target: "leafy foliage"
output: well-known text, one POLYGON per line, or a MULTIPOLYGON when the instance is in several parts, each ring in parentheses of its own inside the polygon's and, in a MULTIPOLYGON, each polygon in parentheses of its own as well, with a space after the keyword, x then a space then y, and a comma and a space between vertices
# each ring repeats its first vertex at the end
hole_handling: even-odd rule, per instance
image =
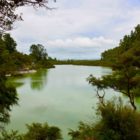
POLYGON ((0 41, 0 73, 2 72, 6 74, 11 73, 20 69, 24 69, 24 67, 27 67, 31 65, 31 60, 29 56, 21 53, 16 50, 16 41, 9 35, 11 34, 3 34, 5 35, 1 36, 0 41))
POLYGON ((6 83, 7 77, 6 79, 6 74, 12 73, 20 68, 23 68, 25 64, 29 63, 29 58, 27 62, 27 57, 22 54, 18 52, 17 53, 16 47, 16 43, 12 37, 11 38, 10 34, 4 34, 4 35, 0 37, 0 127, 3 127, 3 124, 9 122, 10 118, 9 112, 11 111, 11 107, 16 104, 17 104, 18 100, 17 93, 15 88, 9 85, 9 87, 6 83))
POLYGON ((30 125, 27 125, 28 131, 25 135, 24 138, 27 140, 37 140, 35 139, 45 140, 47 136, 47 132, 48 128, 49 127, 47 123, 43 125, 39 123, 34 123, 30 125))
POLYGON ((4 34, 3 36, 3 40, 5 44, 6 50, 8 50, 9 53, 12 53, 16 51, 16 47, 17 45, 15 41, 10 35, 11 34, 4 34))
POLYGON ((40 44, 34 45, 35 44, 31 45, 30 49, 31 55, 33 58, 35 62, 40 61, 48 60, 47 59, 48 55, 46 50, 43 45, 40 44))
POLYGON ((100 119, 94 124, 79 123, 78 130, 70 130, 69 133, 70 137, 71 135, 71 140, 139 140, 140 138, 140 113, 137 112, 132 110, 129 106, 124 106, 121 100, 119 98, 119 101, 115 99, 117 101, 115 102, 114 100, 106 102, 105 103, 104 105, 99 103, 97 113, 100 119))
POLYGON ((128 106, 124 106, 120 103, 115 104, 114 101, 112 102, 107 102, 105 106, 104 107, 101 103, 99 106, 98 110, 101 116, 101 120, 94 126, 94 137, 95 135, 96 139, 103 140, 134 140, 132 139, 139 140, 140 138, 140 113, 136 112, 135 112, 130 108, 128 106))
POLYGON ((13 131, 13 130, 10 132, 5 131, 5 130, 1 132, 0 139, 1 140, 59 140, 63 137, 61 135, 61 131, 58 127, 54 126, 50 126, 46 123, 43 124, 39 123, 33 123, 30 125, 26 125, 28 130, 25 134, 21 134, 17 132, 19 131, 13 131))
POLYGON ((33 66, 36 68, 38 67, 42 67, 53 68, 54 67, 52 63, 50 61, 46 50, 44 46, 40 44, 35 45, 34 43, 32 46, 31 44, 30 51, 30 55, 32 59, 33 66))
POLYGON ((139 62, 140 58, 140 54, 139 56, 140 52, 140 25, 138 25, 136 26, 134 31, 133 32, 132 30, 130 35, 125 35, 123 39, 119 41, 121 42, 119 44, 116 48, 108 50, 102 53, 102 60, 106 61, 113 62, 113 63, 119 61, 117 60, 121 60, 124 61, 129 62, 129 60, 133 61, 133 65, 136 65, 137 62, 137 66, 140 64, 138 64, 140 61, 139 62))
POLYGON ((75 130, 75 131, 71 129, 70 130, 68 134, 70 137, 71 135, 71 140, 94 140, 94 131, 92 130, 94 130, 92 126, 88 124, 81 122, 80 121, 78 128, 78 130, 75 130))
POLYGON ((135 99, 136 96, 140 96, 140 39, 140 25, 138 25, 135 29, 134 33, 133 30, 130 35, 128 35, 124 36, 123 40, 121 40, 119 45, 118 47, 107 51, 102 54, 102 59, 106 61, 109 61, 113 63, 112 67, 114 71, 113 72, 111 75, 104 76, 98 79, 91 75, 88 79, 89 83, 93 86, 95 86, 97 87, 97 91, 100 90, 102 90, 106 88, 111 88, 122 93, 128 97, 131 104, 134 109, 136 110, 135 99))
POLYGON ((14 130, 10 131, 12 132, 2 131, 0 138, 0 140, 23 140, 23 139, 22 135, 18 134, 18 131, 12 131, 14 130))
POLYGON ((0 123, 5 123, 9 122, 9 111, 11 111, 11 107, 16 104, 17 104, 18 99, 16 91, 14 87, 12 87, 6 86, 6 78, 4 76, 0 75, 0 123))
POLYGON ((127 66, 125 69, 125 67, 122 69, 116 70, 110 75, 104 76, 101 78, 99 78, 99 79, 91 75, 90 76, 88 79, 89 83, 93 86, 95 86, 97 87, 97 91, 99 90, 103 90, 107 88, 111 88, 114 89, 114 90, 122 93, 128 97, 131 104, 134 109, 136 109, 135 102, 135 98, 136 96, 140 96, 140 92, 139 94, 140 89, 139 85, 140 83, 140 79, 139 73, 138 75, 139 70, 132 68, 127 69, 127 66))

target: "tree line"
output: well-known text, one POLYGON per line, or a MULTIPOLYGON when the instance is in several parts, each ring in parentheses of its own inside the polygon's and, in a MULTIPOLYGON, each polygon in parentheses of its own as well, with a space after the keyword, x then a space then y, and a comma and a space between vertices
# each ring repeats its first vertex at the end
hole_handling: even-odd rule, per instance
POLYGON ((20 70, 28 68, 29 69, 36 69, 40 67, 45 67, 50 68, 54 66, 49 62, 48 58, 49 60, 48 54, 44 46, 40 44, 34 44, 30 46, 30 53, 29 55, 21 53, 22 52, 17 51, 16 47, 17 45, 16 41, 9 35, 11 34, 4 34, 4 35, 0 37, 0 72, 4 72, 5 74, 10 73, 12 74, 13 73, 20 70))

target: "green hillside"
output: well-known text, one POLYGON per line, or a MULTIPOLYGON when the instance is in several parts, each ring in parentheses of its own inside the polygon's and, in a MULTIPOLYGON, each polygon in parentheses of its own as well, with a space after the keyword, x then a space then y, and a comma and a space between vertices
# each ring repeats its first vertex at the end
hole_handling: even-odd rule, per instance
POLYGON ((128 63, 129 61, 129 65, 133 65, 139 67, 140 67, 140 25, 137 25, 134 30, 135 31, 131 31, 130 35, 125 35, 122 40, 121 39, 119 45, 115 48, 114 49, 110 49, 102 53, 102 60, 114 63, 114 62, 121 61, 124 63, 128 63))

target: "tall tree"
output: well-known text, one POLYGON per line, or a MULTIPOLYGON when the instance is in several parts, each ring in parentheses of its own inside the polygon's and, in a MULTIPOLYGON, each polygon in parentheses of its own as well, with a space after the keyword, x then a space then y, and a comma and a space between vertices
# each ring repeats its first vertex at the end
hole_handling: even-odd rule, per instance
POLYGON ((139 25, 134 29, 136 30, 132 31, 130 35, 125 35, 123 39, 123 40, 120 41, 119 47, 113 49, 105 52, 102 55, 102 59, 108 61, 112 61, 113 65, 113 73, 110 75, 104 76, 98 79, 91 75, 88 79, 89 83, 92 85, 97 87, 97 94, 101 102, 103 103, 103 99, 104 95, 103 96, 99 94, 98 90, 103 90, 106 88, 111 88, 122 93, 128 97, 131 104, 134 109, 135 110, 136 110, 135 99, 136 96, 140 96, 140 25, 139 25))
POLYGON ((34 123, 30 125, 27 125, 28 131, 25 135, 24 138, 26 140, 60 140, 61 138, 61 131, 58 127, 54 126, 50 126, 46 123, 44 124, 38 123, 34 123))
POLYGON ((36 62, 47 60, 48 55, 46 50, 43 45, 39 44, 35 45, 36 44, 32 45, 31 44, 30 51, 31 55, 35 61, 36 62))
POLYGON ((17 45, 15 41, 10 35, 11 34, 4 34, 3 36, 3 40, 5 44, 6 49, 10 52, 8 53, 12 53, 16 51, 16 47, 17 45))
MULTIPOLYGON (((131 51, 133 51, 133 54, 135 50, 135 52, 134 56, 138 56, 137 57, 139 56, 138 49, 140 52, 140 26, 139 24, 135 27, 134 31, 131 31, 130 35, 126 35, 122 38, 124 39, 121 39, 119 44, 116 48, 110 49, 102 53, 102 60, 109 61, 113 63, 114 63, 119 59, 120 61, 120 57, 125 53, 127 53, 127 56, 128 54, 127 52, 129 51, 129 57, 131 52, 132 53, 131 51)), ((131 56, 132 58, 132 55, 131 56)))
POLYGON ((139 86, 140 78, 137 74, 138 70, 133 68, 134 67, 128 68, 129 67, 124 67, 114 71, 111 75, 104 76, 101 78, 99 78, 99 79, 91 75, 90 76, 88 79, 89 83, 92 85, 97 87, 97 94, 101 102, 104 104, 104 103, 103 99, 104 95, 100 95, 99 91, 107 88, 111 88, 123 94, 128 97, 131 104, 134 109, 135 110, 136 110, 135 99, 136 95, 140 96, 139 90, 140 90, 139 86))
POLYGON ((14 87, 8 86, 6 84, 6 77, 4 76, 2 76, 1 72, 0 74, 0 127, 1 125, 1 124, 9 122, 9 118, 10 114, 9 116, 9 111, 11 111, 11 107, 15 104, 17 104, 18 99, 16 91, 14 87))

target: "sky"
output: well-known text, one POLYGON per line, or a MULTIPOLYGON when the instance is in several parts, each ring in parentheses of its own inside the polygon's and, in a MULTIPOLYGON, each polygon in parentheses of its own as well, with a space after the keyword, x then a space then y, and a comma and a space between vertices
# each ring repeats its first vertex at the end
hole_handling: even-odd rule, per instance
POLYGON ((140 23, 140 0, 70 0, 59 0, 55 3, 50 0, 49 7, 54 7, 54 10, 47 10, 44 8, 35 9, 31 7, 24 7, 17 9, 16 13, 22 13, 23 21, 16 22, 14 25, 14 29, 10 32, 12 36, 16 41, 18 45, 17 49, 21 52, 29 54, 29 49, 32 44, 42 44, 46 48, 49 55, 54 58, 55 57, 58 59, 100 59, 101 53, 106 50, 116 47, 119 43, 120 39, 122 39, 125 34, 129 34, 131 30, 133 30, 136 25, 140 23))

